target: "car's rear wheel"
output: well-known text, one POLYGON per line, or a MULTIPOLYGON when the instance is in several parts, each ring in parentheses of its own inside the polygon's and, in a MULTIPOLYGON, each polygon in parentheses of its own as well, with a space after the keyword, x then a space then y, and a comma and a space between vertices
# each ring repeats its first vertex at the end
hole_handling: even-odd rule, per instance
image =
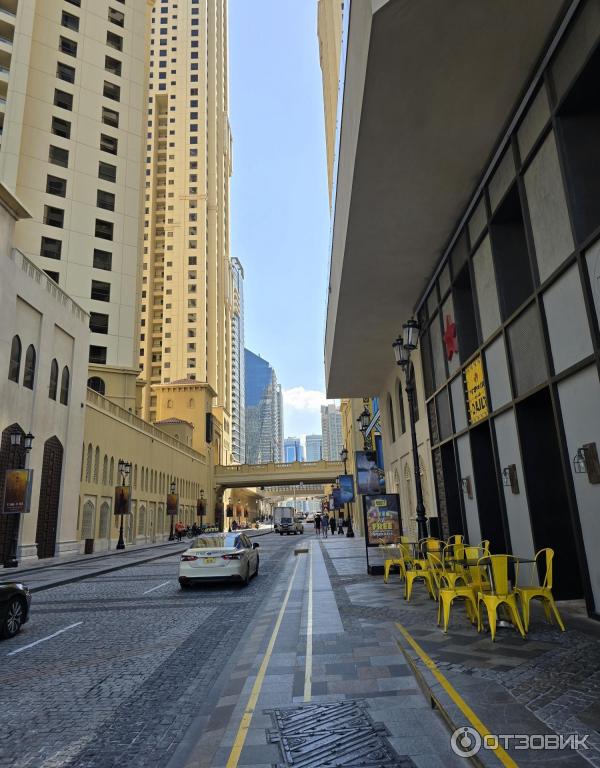
POLYGON ((180 580, 179 582, 181 590, 189 589, 191 588, 191 584, 189 582, 180 580))
POLYGON ((245 576, 242 580, 242 583, 244 587, 248 586, 250 579, 250 564, 248 563, 245 576))
POLYGON ((14 637, 20 630, 25 618, 25 611, 22 600, 18 598, 12 598, 8 604, 5 618, 0 629, 0 636, 7 638, 14 637))
POLYGON ((256 566, 254 574, 254 576, 257 576, 259 572, 259 566, 260 560, 258 556, 257 557, 256 562, 256 566))

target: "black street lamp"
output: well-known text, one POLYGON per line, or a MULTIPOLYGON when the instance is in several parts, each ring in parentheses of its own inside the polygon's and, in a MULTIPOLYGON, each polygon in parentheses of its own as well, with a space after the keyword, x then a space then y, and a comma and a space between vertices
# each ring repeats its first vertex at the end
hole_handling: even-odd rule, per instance
MULTIPOLYGON (((21 518, 21 513, 15 513, 17 516, 13 526, 13 532, 10 553, 7 559, 4 563, 4 568, 9 568, 18 567, 18 561, 17 557, 21 518)), ((25 469, 28 469, 29 458, 29 454, 32 448, 34 437, 32 433, 28 432, 25 436, 23 445, 25 452, 25 469)), ((10 436, 11 447, 16 448, 21 446, 21 432, 12 432, 10 436)))
POLYGON ((200 496, 197 502, 197 514, 200 519, 200 530, 202 533, 203 527, 203 518, 205 511, 206 505, 204 497, 204 491, 201 487, 200 492, 200 496))
MULTIPOLYGON (((174 516, 171 512, 170 517, 170 532, 169 536, 168 541, 175 541, 174 528, 174 524, 173 520, 174 516)), ((170 491, 171 495, 174 495, 176 491, 176 484, 174 480, 170 483, 170 491)))
MULTIPOLYGON (((125 486, 127 482, 127 477, 129 476, 131 468, 131 462, 119 459, 118 464, 118 471, 121 477, 121 485, 125 486)), ((121 512, 120 517, 119 538, 116 547, 117 550, 121 550, 125 549, 124 534, 123 512, 121 512)))
MULTIPOLYGON (((355 536, 352 523, 352 517, 348 505, 344 503, 344 513, 347 519, 347 526, 346 537, 352 538, 355 536)), ((344 475, 348 474, 347 473, 347 462, 349 453, 346 447, 343 448, 340 453, 340 457, 344 464, 344 475)))
POLYGON ((367 432, 371 419, 371 415, 369 411, 366 406, 365 407, 360 415, 357 420, 360 424, 359 429, 363 436, 363 442, 365 452, 368 448, 367 439, 367 432))
POLYGON ((417 395, 415 389, 415 377, 414 366, 411 360, 411 352, 417 348, 420 330, 420 326, 414 319, 410 319, 403 326, 403 334, 397 338, 393 345, 396 362, 403 370, 405 377, 405 388, 408 400, 415 481, 416 499, 416 517, 419 540, 427 538, 428 534, 427 518, 423 501, 420 466, 416 433, 414 403, 417 395))

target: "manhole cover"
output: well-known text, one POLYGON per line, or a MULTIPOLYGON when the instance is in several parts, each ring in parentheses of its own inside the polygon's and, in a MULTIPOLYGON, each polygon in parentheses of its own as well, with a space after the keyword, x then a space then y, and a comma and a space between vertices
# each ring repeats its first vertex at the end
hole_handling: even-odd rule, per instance
POLYGON ((373 722, 365 710, 364 702, 344 701, 334 703, 314 704, 291 708, 269 710, 275 727, 267 732, 270 743, 279 743, 286 766, 297 768, 320 768, 340 766, 349 768, 415 768, 415 764, 406 756, 397 755, 385 738, 387 732, 384 726, 373 722))

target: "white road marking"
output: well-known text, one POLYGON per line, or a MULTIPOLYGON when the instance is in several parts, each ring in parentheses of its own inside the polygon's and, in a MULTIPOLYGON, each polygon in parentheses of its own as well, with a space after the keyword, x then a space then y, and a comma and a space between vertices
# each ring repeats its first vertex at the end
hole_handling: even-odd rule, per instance
POLYGON ((170 583, 170 581, 166 581, 148 590, 142 593, 144 594, 148 594, 170 583))
POLYGON ((313 580, 312 557, 312 540, 309 544, 309 572, 308 595, 307 618, 306 658, 305 669, 304 698, 304 702, 310 702, 312 695, 312 646, 313 624, 313 580))
POLYGON ((51 639, 69 630, 82 624, 83 622, 81 621, 70 625, 46 637, 40 639, 22 647, 8 653, 7 656, 15 655, 32 647, 36 646, 41 643, 51 639))

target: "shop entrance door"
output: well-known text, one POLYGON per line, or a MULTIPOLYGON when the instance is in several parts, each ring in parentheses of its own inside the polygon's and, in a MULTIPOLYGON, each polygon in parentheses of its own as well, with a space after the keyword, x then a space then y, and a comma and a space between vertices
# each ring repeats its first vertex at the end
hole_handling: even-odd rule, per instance
MULTIPOLYGON (((470 431, 471 449, 477 496, 480 526, 482 539, 490 540, 490 553, 508 553, 508 546, 503 524, 498 482, 499 473, 494 461, 489 423, 487 421, 470 431)), ((469 542, 474 545, 479 542, 469 542)))
MULTIPOLYGON (((547 546, 555 551, 553 595, 558 599, 573 599, 582 597, 583 589, 568 504, 568 498, 560 455, 560 447, 555 423, 550 394, 547 388, 520 402, 516 407, 517 420, 522 449, 523 464, 530 511, 534 544, 537 551, 547 546)), ((515 554, 519 554, 517 541, 512 543, 515 554)))

